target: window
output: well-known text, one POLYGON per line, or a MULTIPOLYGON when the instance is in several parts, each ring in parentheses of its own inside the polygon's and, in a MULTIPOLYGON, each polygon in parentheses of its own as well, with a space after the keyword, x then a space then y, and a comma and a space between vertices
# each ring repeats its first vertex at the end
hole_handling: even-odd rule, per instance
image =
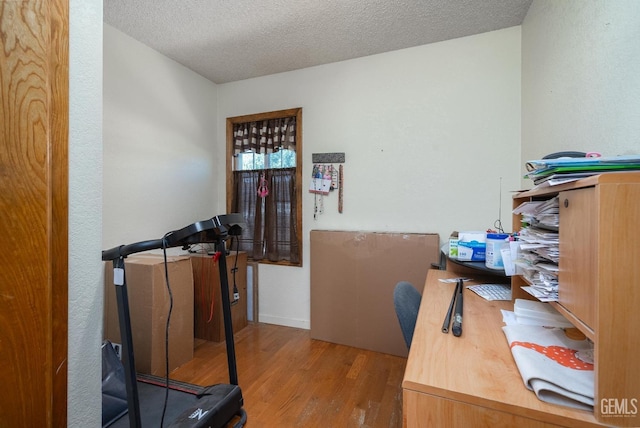
POLYGON ((243 214, 247 224, 237 242, 237 248, 248 253, 249 258, 259 262, 298 266, 302 265, 302 203, 301 199, 302 119, 302 108, 227 118, 227 211, 243 214))
POLYGON ((296 151, 287 149, 280 149, 279 151, 269 154, 258 154, 254 152, 243 152, 234 156, 234 170, 254 170, 280 168, 296 168, 296 151))

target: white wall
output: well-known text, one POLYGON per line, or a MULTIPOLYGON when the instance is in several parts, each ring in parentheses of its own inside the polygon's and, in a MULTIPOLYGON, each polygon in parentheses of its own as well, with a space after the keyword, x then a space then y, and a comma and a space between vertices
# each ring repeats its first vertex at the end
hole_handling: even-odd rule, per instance
POLYGON ((564 0, 534 0, 522 26, 522 158, 520 164, 529 159, 537 159, 552 152, 568 150, 597 151, 605 155, 638 154, 640 147, 640 3, 635 0, 600 1, 564 0))
POLYGON ((103 46, 102 0, 73 0, 70 4, 70 41, 69 230, 69 345, 68 426, 99 426, 101 417, 101 357, 103 297, 103 264, 99 256, 102 249, 139 240, 158 238, 168 231, 214 214, 217 188, 213 186, 213 145, 216 133, 216 85, 110 27, 104 25, 104 53, 103 46))
POLYGON ((218 127, 216 151, 218 172, 215 177, 220 207, 224 206, 225 118, 234 116, 297 107, 303 107, 303 268, 260 265, 259 303, 260 321, 309 328, 309 266, 309 230, 329 229, 408 232, 438 232, 442 241, 454 230, 484 230, 493 226, 499 214, 499 185, 502 176, 502 219, 506 230, 511 227, 509 190, 519 189, 521 78, 520 26, 499 31, 352 60, 218 86, 218 127), (344 214, 337 214, 337 194, 332 194, 324 200, 325 213, 313 220, 314 197, 307 192, 310 180, 312 153, 346 152, 344 214))
POLYGON ((104 24, 104 181, 103 248, 161 237, 166 233, 199 220, 207 219, 218 213, 215 204, 219 188, 213 185, 216 179, 214 175, 216 130, 216 85, 110 26, 104 24))
POLYGON ((100 418, 100 354, 102 318, 102 263, 96 255, 104 247, 152 237, 197 218, 205 218, 224 206, 224 122, 226 117, 300 106, 304 108, 305 186, 313 152, 344 151, 346 155, 345 214, 337 215, 335 194, 325 200, 326 213, 313 221, 313 197, 304 192, 304 268, 260 266, 261 320, 309 328, 309 229, 385 230, 440 233, 442 240, 452 229, 490 227, 497 216, 497 177, 503 175, 502 219, 509 223, 510 198, 506 191, 518 188, 523 161, 563 149, 598 150, 608 154, 638 153, 639 43, 640 3, 633 0, 585 2, 578 0, 535 0, 522 27, 522 75, 520 69, 520 27, 258 79, 216 86, 106 25, 104 31, 104 192, 101 187, 101 134, 102 0, 71 0, 70 35, 69 402, 69 426, 98 426, 100 418), (520 147, 520 80, 522 76, 522 151, 520 147), (382 120, 394 120, 394 130, 383 129, 382 120), (100 241, 101 215, 104 219, 104 241, 100 241), (255 98, 244 97, 255 90, 255 98), (220 108, 216 116, 216 95, 220 108))
POLYGON ((67 419, 69 427, 101 426, 101 358, 103 297, 101 252, 102 210, 102 0, 71 0, 69 22, 69 231, 68 330, 68 382, 67 419))

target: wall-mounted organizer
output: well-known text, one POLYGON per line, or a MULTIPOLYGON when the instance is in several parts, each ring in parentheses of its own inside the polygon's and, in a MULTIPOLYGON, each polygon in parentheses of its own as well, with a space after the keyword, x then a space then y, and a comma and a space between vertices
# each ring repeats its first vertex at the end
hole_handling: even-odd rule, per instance
POLYGON ((314 220, 320 214, 324 213, 324 196, 329 195, 331 191, 338 189, 338 212, 343 213, 343 201, 344 183, 343 164, 345 161, 345 153, 314 153, 312 156, 313 167, 312 172, 312 177, 309 192, 315 194, 314 211, 314 220), (340 164, 338 167, 335 166, 336 162, 340 164))

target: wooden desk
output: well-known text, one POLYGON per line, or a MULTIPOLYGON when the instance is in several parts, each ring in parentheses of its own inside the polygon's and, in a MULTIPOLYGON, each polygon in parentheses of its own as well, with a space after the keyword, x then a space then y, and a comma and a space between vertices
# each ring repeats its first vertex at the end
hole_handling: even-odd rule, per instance
POLYGON ((595 419, 592 413, 546 403, 539 400, 534 393, 526 388, 513 359, 502 329, 503 324, 500 309, 514 310, 511 302, 488 302, 468 290, 464 290, 463 334, 458 338, 440 331, 455 285, 438 281, 438 279, 455 277, 454 272, 429 270, 403 381, 403 421, 405 427, 489 427, 493 428, 574 427, 602 426, 595 419))

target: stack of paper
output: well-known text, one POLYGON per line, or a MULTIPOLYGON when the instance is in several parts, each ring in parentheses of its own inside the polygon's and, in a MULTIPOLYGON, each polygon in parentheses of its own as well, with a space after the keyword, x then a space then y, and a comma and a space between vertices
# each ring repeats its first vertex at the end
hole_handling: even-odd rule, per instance
POLYGON ((522 299, 516 299, 514 306, 514 312, 517 323, 523 325, 533 325, 547 327, 572 328, 573 326, 565 317, 550 305, 546 303, 522 299))
POLYGON ((534 183, 536 186, 538 188, 550 186, 554 186, 575 181, 584 178, 594 175, 600 174, 602 172, 596 171, 592 172, 577 172, 573 173, 569 172, 565 173, 556 173, 538 178, 534 179, 534 183))
POLYGON ((548 230, 557 230, 559 223, 559 198, 557 197, 548 200, 538 201, 526 201, 516 208, 514 209, 513 213, 522 215, 523 222, 525 222, 532 226, 548 230))
POLYGON ((640 169, 640 156, 636 155, 630 155, 626 156, 604 157, 568 158, 533 160, 527 161, 526 166, 529 172, 524 176, 540 183, 546 178, 553 175, 555 179, 560 179, 563 174, 590 173, 604 173, 616 171, 621 171, 636 170, 640 169))
POLYGON ((478 285, 467 286, 468 289, 474 292, 484 299, 491 301, 500 300, 511 301, 511 286, 506 284, 480 284, 478 285))
POLYGON ((544 201, 529 201, 522 204, 514 210, 514 214, 522 214, 523 226, 518 236, 519 256, 515 263, 522 275, 531 286, 522 288, 542 301, 558 301, 558 277, 559 243, 558 227, 559 223, 559 201, 558 197, 544 201))

